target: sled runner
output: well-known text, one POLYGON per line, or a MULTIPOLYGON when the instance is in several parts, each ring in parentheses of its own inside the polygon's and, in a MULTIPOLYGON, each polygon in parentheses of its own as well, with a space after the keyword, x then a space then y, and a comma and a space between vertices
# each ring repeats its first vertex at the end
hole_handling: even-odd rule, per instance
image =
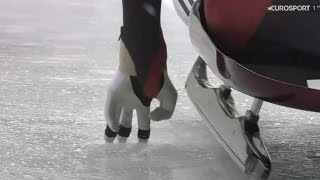
MULTIPOLYGON (((190 36, 192 43, 200 55, 196 61, 190 73, 186 82, 186 89, 189 97, 199 113, 211 131, 223 146, 230 156, 245 173, 254 179, 265 180, 269 177, 271 170, 271 159, 265 146, 261 138, 258 123, 259 117, 259 113, 264 101, 287 107, 316 112, 320 112, 320 90, 309 88, 308 80, 315 79, 320 79, 319 63, 315 62, 308 64, 299 62, 297 63, 278 64, 277 61, 272 61, 267 64, 259 62, 242 63, 224 53, 207 33, 206 29, 202 22, 203 18, 200 8, 200 2, 189 0, 173 0, 176 10, 180 17, 189 27, 190 36), (232 89, 235 89, 254 98, 252 108, 243 115, 239 114, 234 106, 231 94, 232 89), (212 87, 208 81, 206 69, 207 66, 224 84, 219 87, 212 87)), ((301 58, 314 58, 303 54, 301 58)))

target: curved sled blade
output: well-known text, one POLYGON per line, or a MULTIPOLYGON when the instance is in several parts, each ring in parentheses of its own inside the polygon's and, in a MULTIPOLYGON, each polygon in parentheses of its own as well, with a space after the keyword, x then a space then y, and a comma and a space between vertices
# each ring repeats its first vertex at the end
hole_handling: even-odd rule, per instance
POLYGON ((233 104, 231 96, 225 96, 223 88, 214 88, 210 86, 206 76, 206 66, 203 60, 199 58, 190 73, 186 83, 186 89, 189 97, 206 123, 210 130, 215 136, 234 161, 240 168, 243 171, 251 177, 261 180, 266 180, 270 174, 271 168, 271 164, 270 157, 261 139, 256 118, 252 118, 253 115, 248 112, 246 116, 238 116, 238 113, 232 104, 233 104))

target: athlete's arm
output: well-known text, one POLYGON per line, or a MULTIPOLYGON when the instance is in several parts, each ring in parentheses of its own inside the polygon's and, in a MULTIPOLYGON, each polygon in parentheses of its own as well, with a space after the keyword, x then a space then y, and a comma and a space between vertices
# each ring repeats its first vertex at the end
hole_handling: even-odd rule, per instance
POLYGON ((139 131, 137 136, 141 139, 148 139, 150 132, 150 119, 158 121, 164 119, 168 119, 172 116, 175 106, 177 98, 177 92, 170 80, 167 73, 166 63, 167 57, 166 45, 163 36, 160 24, 161 6, 161 0, 122 0, 123 8, 123 25, 121 29, 120 42, 120 51, 118 72, 108 92, 105 110, 105 117, 107 122, 106 137, 112 141, 117 134, 126 138, 130 133, 131 129, 132 111, 137 110, 139 131), (160 102, 160 106, 150 113, 150 104, 153 98, 157 98, 160 102))

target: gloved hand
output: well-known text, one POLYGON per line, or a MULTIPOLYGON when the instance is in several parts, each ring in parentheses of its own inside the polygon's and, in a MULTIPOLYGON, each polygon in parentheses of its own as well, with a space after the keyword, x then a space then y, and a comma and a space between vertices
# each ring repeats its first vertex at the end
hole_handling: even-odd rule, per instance
MULTIPOLYGON (((136 110, 138 122, 138 136, 139 140, 148 140, 150 133, 150 119, 157 121, 168 119, 172 116, 177 100, 177 91, 169 79, 166 69, 163 74, 163 83, 157 83, 162 85, 160 91, 155 98, 160 101, 160 106, 150 113, 150 103, 143 102, 144 98, 138 97, 133 88, 135 81, 132 81, 132 77, 136 75, 130 56, 124 44, 121 41, 120 52, 120 66, 107 93, 107 97, 105 107, 105 118, 107 122, 107 126, 105 130, 105 140, 108 142, 113 142, 116 136, 119 135, 119 141, 126 141, 126 139, 131 133, 133 110, 136 110)), ((154 97, 148 97, 151 99, 154 97)))

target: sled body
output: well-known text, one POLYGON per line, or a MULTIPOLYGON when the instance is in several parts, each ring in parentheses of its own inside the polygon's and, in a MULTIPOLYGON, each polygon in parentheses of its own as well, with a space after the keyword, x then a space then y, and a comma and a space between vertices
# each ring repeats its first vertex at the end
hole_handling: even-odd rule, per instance
MULTIPOLYGON (((267 63, 262 63, 261 58, 256 61, 242 61, 232 58, 219 48, 214 38, 209 36, 204 24, 199 1, 185 0, 174 0, 174 5, 179 16, 188 27, 192 43, 199 55, 188 77, 186 84, 186 89, 189 97, 204 121, 212 133, 217 139, 242 171, 252 178, 260 180, 270 179, 272 167, 271 166, 271 159, 260 135, 258 123, 260 110, 264 101, 283 106, 309 111, 320 112, 320 90, 313 88, 309 88, 308 80, 320 79, 320 71, 316 69, 319 64, 318 61, 302 65, 293 61, 282 62, 274 61, 267 63), (231 94, 230 93, 233 88, 245 94, 255 98, 252 108, 247 111, 244 115, 239 114, 234 106, 231 94), (214 87, 210 85, 206 75, 207 66, 224 84, 219 87, 214 87)), ((312 56, 301 56, 307 58, 316 59, 312 56)))

